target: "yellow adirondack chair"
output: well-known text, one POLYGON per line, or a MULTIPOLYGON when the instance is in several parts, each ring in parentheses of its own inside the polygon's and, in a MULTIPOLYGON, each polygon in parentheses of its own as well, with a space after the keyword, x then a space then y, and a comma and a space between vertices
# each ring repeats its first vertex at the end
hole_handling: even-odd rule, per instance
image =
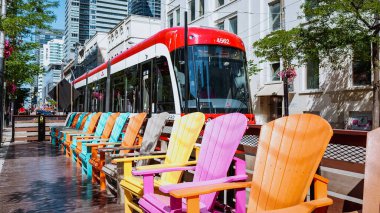
MULTIPOLYGON (((124 169, 124 178, 119 185, 124 189, 125 207, 125 212, 132 212, 132 210, 143 212, 137 204, 133 202, 133 195, 140 199, 143 195, 143 190, 144 186, 141 177, 134 177, 132 174, 132 161, 160 158, 164 158, 165 160, 163 164, 147 166, 143 166, 146 168, 158 168, 170 164, 179 166, 193 164, 196 162, 189 162, 189 158, 191 154, 200 132, 204 124, 205 118, 204 113, 196 112, 184 116, 175 120, 171 134, 168 149, 166 155, 141 156, 137 157, 121 158, 112 160, 115 163, 124 163, 123 167, 124 169)), ((163 174, 159 180, 155 181, 154 186, 158 187, 162 185, 178 183, 180 180, 182 172, 169 172, 163 174)))
MULTIPOLYGON (((173 190, 170 194, 176 198, 187 198, 188 212, 199 212, 199 195, 230 189, 236 189, 236 193, 245 193, 245 187, 251 187, 247 212, 283 212, 296 213, 318 211, 326 211, 328 206, 333 203, 331 199, 327 197, 327 186, 328 180, 318 175, 314 175, 322 158, 333 132, 330 125, 325 120, 318 116, 309 114, 303 114, 301 115, 293 115, 281 118, 264 125, 261 130, 252 181, 246 182, 228 183, 194 187, 190 189, 173 190), (304 202, 309 187, 313 182, 315 189, 314 195, 315 200, 304 202)), ((245 212, 245 201, 239 200, 237 195, 236 206, 236 212, 245 212)))

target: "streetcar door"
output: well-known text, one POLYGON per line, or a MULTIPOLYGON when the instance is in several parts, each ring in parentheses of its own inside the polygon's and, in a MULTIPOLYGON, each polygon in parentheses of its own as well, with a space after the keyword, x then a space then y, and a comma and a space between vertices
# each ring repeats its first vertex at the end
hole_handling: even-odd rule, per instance
POLYGON ((151 113, 151 88, 151 76, 152 64, 152 60, 149 60, 149 61, 142 64, 141 67, 141 76, 142 74, 141 83, 141 95, 142 93, 141 102, 141 108, 142 112, 145 112, 149 114, 151 113))

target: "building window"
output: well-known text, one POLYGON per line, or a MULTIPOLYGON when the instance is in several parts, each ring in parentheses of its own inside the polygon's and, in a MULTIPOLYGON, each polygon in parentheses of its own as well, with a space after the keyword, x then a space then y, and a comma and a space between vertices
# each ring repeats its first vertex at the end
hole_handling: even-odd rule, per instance
POLYGON ((168 23, 169 27, 173 27, 174 23, 173 17, 173 13, 172 13, 168 15, 168 23))
POLYGON ((118 31, 116 30, 115 34, 115 38, 118 38, 118 31))
POLYGON ((223 5, 224 5, 224 0, 216 0, 216 6, 219 7, 223 5))
POLYGON ((175 25, 180 26, 180 8, 176 10, 176 20, 177 24, 175 25))
POLYGON ((121 25, 120 30, 120 34, 123 35, 124 31, 123 32, 123 27, 121 25))
POLYGON ((273 3, 269 5, 270 15, 270 26, 273 31, 280 29, 281 25, 280 21, 281 17, 280 15, 281 11, 281 5, 279 1, 274 3, 273 3))
POLYGON ((319 89, 319 60, 315 59, 317 60, 310 60, 308 61, 306 66, 307 76, 307 83, 306 88, 309 89, 319 89))
POLYGON ((203 16, 204 14, 204 0, 200 0, 199 3, 199 16, 203 16))
POLYGON ((190 2, 190 6, 191 12, 190 10, 191 15, 190 13, 191 17, 191 21, 195 20, 195 0, 191 0, 190 2))
POLYGON ((371 47, 370 42, 365 43, 367 44, 360 45, 358 44, 353 47, 353 85, 356 86, 371 85, 371 47))
POLYGON ((238 30, 237 21, 237 16, 234 17, 229 19, 230 27, 230 32, 232 32, 236 34, 237 34, 238 30))
POLYGON ((271 66, 272 80, 273 81, 279 81, 281 80, 279 75, 280 69, 280 63, 278 62, 274 63, 273 63, 269 66, 271 66))
POLYGON ((217 23, 216 26, 218 29, 223 30, 224 30, 224 22, 219 22, 221 23, 217 23))

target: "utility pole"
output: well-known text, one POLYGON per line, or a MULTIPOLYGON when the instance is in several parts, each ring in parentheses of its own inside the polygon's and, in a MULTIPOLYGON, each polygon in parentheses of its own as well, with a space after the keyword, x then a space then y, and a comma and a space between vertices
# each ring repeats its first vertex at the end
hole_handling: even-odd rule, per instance
MULTIPOLYGON (((0 148, 3 141, 3 131, 4 121, 3 123, 4 115, 4 68, 4 57, 5 39, 5 35, 4 31, 0 31, 0 148)), ((6 15, 6 0, 1 0, 1 18, 4 19, 6 15)))
MULTIPOLYGON (((282 80, 283 80, 283 84, 284 96, 283 101, 284 99, 283 107, 284 105, 284 112, 283 112, 285 116, 288 116, 289 114, 289 104, 288 97, 289 93, 288 88, 288 79, 286 74, 286 70, 284 70, 285 74, 282 76, 284 76, 282 80)), ((281 30, 285 30, 285 13, 284 0, 280 0, 280 20, 281 30)))

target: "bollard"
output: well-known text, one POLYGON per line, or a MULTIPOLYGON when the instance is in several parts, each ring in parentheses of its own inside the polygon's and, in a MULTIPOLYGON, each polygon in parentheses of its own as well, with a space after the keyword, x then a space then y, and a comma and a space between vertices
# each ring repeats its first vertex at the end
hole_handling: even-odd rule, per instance
POLYGON ((40 142, 45 141, 45 119, 44 115, 39 115, 38 120, 38 141, 40 142))

